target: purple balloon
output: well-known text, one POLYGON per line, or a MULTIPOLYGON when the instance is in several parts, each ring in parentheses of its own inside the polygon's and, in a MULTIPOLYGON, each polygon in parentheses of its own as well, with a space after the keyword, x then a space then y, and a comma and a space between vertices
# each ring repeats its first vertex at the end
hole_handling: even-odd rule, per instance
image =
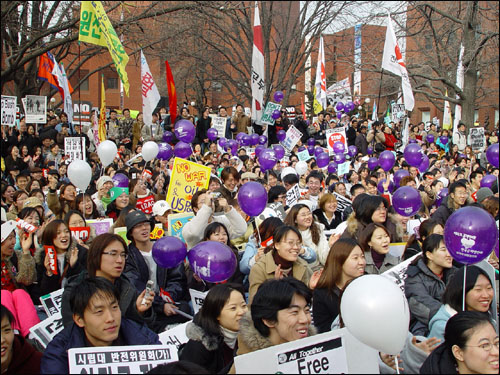
POLYGON ((259 163, 264 169, 269 170, 273 168, 277 161, 277 159, 274 151, 270 149, 264 149, 260 154, 258 158, 259 163))
POLYGON ((274 109, 271 115, 271 116, 274 120, 278 119, 281 115, 281 113, 278 109, 274 109))
POLYGON ((267 204, 267 200, 268 198, 266 190, 264 186, 257 182, 250 181, 244 184, 240 187, 238 191, 237 198, 239 204, 242 210, 248 215, 254 217, 260 215, 264 210, 267 204))
POLYGON ((499 145, 500 144, 496 143, 489 146, 486 152, 486 157, 489 163, 494 166, 494 167, 499 168, 499 145))
POLYGON ((358 151, 357 147, 353 145, 352 145, 348 147, 348 155, 351 157, 353 157, 357 155, 358 151))
POLYGON ((316 157, 325 151, 320 147, 318 146, 317 147, 316 146, 314 150, 314 154, 316 157))
POLYGON ((174 132, 178 140, 189 144, 190 143, 194 140, 196 132, 194 125, 188 120, 184 120, 184 119, 179 121, 175 124, 174 131, 174 132))
POLYGON ((273 145, 273 149, 275 153, 276 158, 279 160, 283 158, 285 154, 285 149, 280 145, 273 145))
POLYGON ((440 190, 436 196, 436 199, 434 203, 435 206, 438 207, 442 204, 443 200, 448 196, 449 192, 448 188, 444 188, 440 190))
POLYGON ((258 145, 259 143, 259 135, 257 133, 253 133, 251 136, 251 145, 254 146, 258 145))
POLYGON ((394 165, 396 160, 394 155, 391 151, 387 150, 385 150, 380 154, 379 159, 380 166, 384 169, 383 170, 387 172, 387 171, 391 170, 394 165))
POLYGON ((348 102, 345 106, 344 110, 345 110, 346 114, 348 112, 350 112, 355 109, 355 104, 352 102, 348 102))
POLYGON ((449 139, 447 136, 440 136, 439 139, 442 144, 445 145, 448 143, 449 139))
POLYGON ((112 178, 114 186, 117 187, 128 188, 129 186, 129 178, 125 175, 121 173, 116 173, 112 178))
POLYGON ((427 155, 425 154, 423 154, 422 157, 422 161, 420 165, 418 167, 418 171, 419 169, 420 173, 424 173, 429 167, 429 159, 427 155))
POLYGON ((171 143, 173 139, 174 136, 172 132, 168 131, 165 131, 163 134, 162 138, 164 142, 169 143, 171 143))
POLYGON ((157 265, 163 268, 173 268, 177 266, 185 260, 187 253, 187 246, 183 241, 176 237, 170 236, 159 238, 154 244, 152 250, 152 256, 154 260, 157 265))
POLYGON ((409 142, 409 144, 416 144, 417 142, 417 140, 415 139, 410 139, 409 142))
POLYGON ((409 217, 414 215, 418 212, 420 208, 422 203, 421 198, 419 191, 412 187, 408 186, 404 186, 398 188, 393 195, 392 199, 392 203, 394 208, 396 212, 403 216, 409 217))
POLYGON ((370 146, 368 146, 367 149, 367 153, 368 155, 372 155, 374 151, 372 147, 370 146))
POLYGON ((433 134, 428 134, 426 137, 426 141, 429 143, 433 143, 435 140, 435 138, 433 134))
POLYGON ((228 140, 224 137, 220 137, 218 142, 219 146, 224 149, 226 146, 228 140))
MULTIPOLYGON (((383 194, 384 193, 384 189, 383 185, 386 181, 386 179, 382 179, 379 183, 378 182, 377 189, 380 194, 383 194)), ((388 187, 389 192, 392 192, 394 189, 394 184, 391 180, 388 187)))
POLYGON ((164 142, 160 142, 162 143, 159 143, 159 151, 157 155, 157 158, 163 160, 168 160, 173 156, 174 152, 173 148, 170 145, 170 144, 164 142))
POLYGON ((465 264, 472 264, 477 263, 486 258, 491 252, 498 242, 498 232, 494 218, 485 210, 478 207, 468 206, 460 209, 452 213, 446 222, 444 230, 444 239, 446 247, 454 259, 459 262, 465 264))
POLYGON ((236 136, 236 138, 235 136, 236 141, 241 142, 246 133, 242 132, 239 132, 236 136))
POLYGON ((494 251, 498 259, 500 257, 499 252, 499 241, 497 241, 496 244, 494 251))
POLYGON ((307 148, 308 152, 310 156, 314 155, 315 150, 314 146, 312 146, 308 145, 307 148))
POLYGON ((251 144, 251 136, 249 134, 245 134, 242 138, 241 142, 242 146, 250 146, 251 144))
POLYGON ((491 188, 495 181, 497 181, 497 177, 494 175, 489 174, 487 175, 486 175, 482 178, 480 183, 480 187, 487 187, 491 189, 491 188))
POLYGON ((277 133, 277 137, 278 141, 282 142, 283 141, 286 139, 286 132, 283 130, 279 130, 277 133))
POLYGON ((336 105, 336 111, 340 111, 339 112, 344 110, 345 107, 343 103, 342 102, 338 102, 336 105))
POLYGON ((343 113, 339 112, 338 111, 336 115, 339 120, 342 118, 343 113))
POLYGON ((345 154, 341 153, 339 154, 334 154, 333 157, 334 157, 334 161, 338 164, 343 164, 346 160, 345 154))
POLYGON ((233 149, 238 147, 238 145, 236 141, 232 139, 231 139, 229 140, 228 140, 226 144, 226 147, 229 151, 229 149, 233 149))
POLYGON ((337 171, 338 166, 337 163, 333 161, 328 164, 327 170, 329 174, 335 174, 337 171))
POLYGON ((265 146, 261 145, 257 145, 255 149, 255 153, 256 157, 259 157, 260 153, 264 150, 265 150, 265 146))
POLYGON ((216 140, 218 136, 218 132, 217 129, 213 128, 209 128, 207 131, 207 137, 210 141, 214 141, 216 140))
POLYGON ((267 142, 267 137, 265 135, 261 135, 260 137, 259 135, 259 144, 261 145, 265 145, 267 142))
POLYGON ((316 162, 319 168, 321 168, 325 167, 329 164, 330 158, 328 154, 329 153, 323 152, 317 156, 316 157, 316 162))
POLYGON ((175 145, 174 149, 174 153, 176 157, 187 159, 191 154, 192 152, 191 144, 180 141, 175 145))
POLYGON ((237 260, 235 254, 228 246, 216 241, 204 241, 194 246, 188 253, 188 259, 193 272, 205 281, 215 283, 221 282, 225 281, 233 275, 237 266, 237 260))
POLYGON ((333 148, 334 153, 345 153, 345 147, 343 143, 339 141, 338 141, 334 143, 333 148))
POLYGON ((281 91, 276 91, 274 94, 274 100, 279 103, 280 102, 283 100, 284 96, 283 92, 281 91))
POLYGON ((410 165, 418 168, 422 162, 423 153, 421 147, 417 144, 410 144, 408 145, 407 145, 404 151, 404 157, 407 163, 410 165))
POLYGON ((374 170, 378 165, 379 167, 379 162, 377 158, 375 157, 370 157, 367 163, 370 170, 374 170))
POLYGON ((307 145, 312 146, 314 147, 316 142, 314 138, 309 138, 307 141, 307 145))
POLYGON ((408 176, 410 175, 408 171, 404 169, 399 169, 394 173, 393 180, 396 187, 400 187, 400 182, 403 177, 408 176))

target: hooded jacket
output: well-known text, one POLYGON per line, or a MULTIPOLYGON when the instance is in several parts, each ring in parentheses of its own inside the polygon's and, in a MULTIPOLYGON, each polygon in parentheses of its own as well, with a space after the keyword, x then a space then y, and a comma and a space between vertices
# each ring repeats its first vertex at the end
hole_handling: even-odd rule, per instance
MULTIPOLYGON (((77 348, 89 347, 85 335, 84 329, 74 323, 56 335, 52 341, 48 345, 43 355, 41 365, 40 374, 69 374, 68 355, 68 349, 77 348)), ((161 345, 158 335, 151 331, 144 325, 140 325, 128 319, 122 319, 119 333, 123 346, 132 345, 161 345)))
POLYGON ((429 323, 432 317, 437 313, 441 306, 441 299, 446 287, 446 285, 456 271, 455 267, 443 270, 443 279, 441 279, 432 272, 424 262, 423 259, 419 259, 416 264, 410 264, 406 272, 405 289, 405 293, 408 300, 411 315, 410 326, 410 330, 413 334, 417 334, 427 336, 429 329, 429 323))
MULTIPOLYGON (((347 227, 343 234, 342 234, 341 238, 350 238, 354 239, 358 241, 361 233, 366 226, 357 219, 354 212, 347 218, 347 227)), ((400 225, 392 214, 388 214, 387 219, 384 225, 389 232, 391 239, 391 243, 401 242, 404 234, 404 228, 400 225)))
POLYGON ((30 345, 26 339, 19 335, 15 335, 12 348, 12 358, 9 366, 6 372, 1 375, 9 375, 38 374, 40 371, 40 364, 42 356, 42 353, 37 351, 32 345, 30 345))

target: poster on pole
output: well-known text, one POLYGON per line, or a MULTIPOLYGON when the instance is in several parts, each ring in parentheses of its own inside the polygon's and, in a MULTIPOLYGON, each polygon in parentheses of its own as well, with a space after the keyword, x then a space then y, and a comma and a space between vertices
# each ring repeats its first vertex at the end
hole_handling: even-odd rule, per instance
POLYGON ((326 137, 329 155, 334 155, 333 146, 336 142, 340 142, 344 143, 345 153, 347 153, 348 148, 346 136, 346 132, 344 127, 337 127, 333 129, 326 129, 326 137))
POLYGON ((90 119, 92 104, 90 101, 73 101, 73 125, 91 126, 91 117, 90 119))
POLYGON ((225 137, 226 127, 227 122, 228 118, 224 117, 223 117, 216 116, 212 117, 212 128, 214 128, 218 131, 218 138, 225 137))
POLYGON ((6 125, 11 127, 15 126, 16 122, 16 116, 17 96, 11 96, 1 95, 1 125, 6 125))
POLYGON ((336 107, 337 103, 341 102, 345 105, 347 103, 352 101, 351 87, 349 78, 346 78, 333 84, 326 90, 327 100, 327 105, 330 106, 336 107))
POLYGON ((485 132, 483 127, 475 127, 469 129, 468 143, 471 147, 473 151, 482 151, 486 148, 486 143, 485 132))
POLYGON ((272 114, 274 110, 276 110, 280 111, 282 106, 283 105, 271 102, 268 102, 265 108, 261 118, 261 123, 272 126, 274 125, 275 121, 272 117, 272 114))
POLYGON ((47 120, 47 97, 43 96, 27 95, 26 100, 25 112, 26 116, 25 118, 27 124, 33 124, 35 123, 40 124, 45 124, 47 120))
POLYGON ((392 121, 396 123, 398 123, 405 115, 405 105, 403 104, 393 103, 391 106, 391 113, 392 121))
POLYGON ((291 152, 295 146, 301 138, 303 134, 294 126, 292 124, 287 131, 285 140, 281 143, 284 148, 291 152))
POLYGON ((74 160, 81 160, 86 161, 86 141, 84 137, 65 137, 64 142, 65 163, 70 164, 74 160))

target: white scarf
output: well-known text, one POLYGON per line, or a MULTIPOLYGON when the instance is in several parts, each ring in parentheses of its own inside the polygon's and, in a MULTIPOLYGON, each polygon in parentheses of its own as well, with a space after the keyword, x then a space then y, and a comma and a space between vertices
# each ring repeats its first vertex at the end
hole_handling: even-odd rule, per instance
POLYGON ((224 343, 225 341, 226 345, 232 349, 234 349, 236 344, 238 334, 237 330, 236 332, 225 328, 221 326, 220 327, 220 328, 224 338, 224 343))

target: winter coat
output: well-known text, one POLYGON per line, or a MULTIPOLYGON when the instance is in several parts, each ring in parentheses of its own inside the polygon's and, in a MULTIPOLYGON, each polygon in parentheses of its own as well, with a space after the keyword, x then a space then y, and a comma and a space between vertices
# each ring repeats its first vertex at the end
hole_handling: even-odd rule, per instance
POLYGON ((216 192, 221 194, 221 197, 226 199, 228 204, 232 206, 238 205, 237 199, 237 195, 238 191, 237 190, 233 191, 228 190, 222 183, 221 187, 216 190, 216 192))
MULTIPOLYGON (((2 261, 5 262, 5 267, 7 270, 11 279, 15 285, 16 289, 23 289, 27 286, 31 285, 37 280, 36 275, 36 268, 35 261, 34 257, 30 254, 18 253, 15 250, 12 256, 2 261)), ((2 284, 2 290, 4 287, 2 284)), ((3 275, 2 278, 3 281, 3 275)))
POLYGON ((388 253, 385 256, 382 264, 380 268, 377 268, 373 259, 371 252, 369 251, 364 253, 366 262, 365 270, 365 274, 375 275, 379 275, 394 267, 400 263, 402 258, 396 257, 388 253))
MULTIPOLYGON (((68 355, 68 350, 74 348, 82 348, 88 346, 85 334, 84 329, 79 327, 75 324, 72 324, 59 333, 54 338, 48 345, 42 357, 40 374, 69 374, 68 355)), ((122 319, 119 334, 120 341, 122 346, 135 345, 161 345, 158 335, 149 329, 144 325, 140 325, 133 321, 126 319, 122 319)))
POLYGON ((318 244, 315 244, 312 239, 312 234, 310 228, 304 231, 300 231, 302 238, 302 243, 305 248, 305 259, 306 257, 310 268, 315 271, 322 267, 320 266, 325 264, 330 248, 328 244, 328 241, 324 232, 324 226, 321 224, 316 224, 320 226, 320 232, 319 234, 320 238, 318 244))
POLYGON ((302 143, 305 143, 309 137, 308 135, 307 128, 307 123, 303 119, 299 119, 297 118, 294 123, 294 127, 302 133, 301 140, 302 143))
POLYGON ((348 126, 346 130, 346 136, 348 144, 348 146, 351 146, 356 144, 357 138, 357 133, 355 128, 351 126, 348 126))
MULTIPOLYGON (((140 324, 147 323, 154 320, 155 315, 153 309, 148 309, 142 316, 137 310, 136 305, 136 301, 140 293, 136 289, 130 282, 125 275, 122 275, 115 280, 114 284, 120 296, 119 303, 120 309, 124 318, 133 320, 140 324)), ((70 305, 70 297, 72 290, 77 289, 79 284, 86 278, 88 277, 88 273, 86 270, 77 275, 71 277, 64 289, 62 297, 61 308, 61 313, 63 320, 64 327, 66 327, 73 323, 73 314, 70 305)))
POLYGON ((444 333, 446 325, 449 319, 457 313, 457 311, 453 309, 449 304, 445 304, 440 306, 440 307, 436 314, 430 319, 429 326, 429 332, 428 337, 435 337, 444 342, 444 333))
POLYGON ((55 214, 57 219, 64 219, 64 217, 71 209, 70 204, 66 200, 60 201, 56 191, 50 189, 46 197, 48 208, 55 214))
MULTIPOLYGON (((269 279, 274 279, 274 274, 277 267, 273 257, 273 251, 270 251, 258 260, 259 261, 254 265, 250 271, 249 278, 250 283, 248 301, 251 302, 259 287, 263 282, 269 279)), ((292 269, 292 274, 294 278, 304 282, 307 286, 312 275, 312 271, 306 262, 299 257, 293 264, 292 269)))
MULTIPOLYGON (((446 222, 451 215, 456 210, 453 205, 453 201, 451 200, 449 196, 448 196, 443 199, 443 200, 441 204, 437 209, 431 216, 431 218, 437 221, 444 227, 446 222)), ((461 207, 466 207, 467 203, 466 204, 461 207)))
MULTIPOLYGON (((365 227, 362 223, 357 220, 355 216, 355 211, 347 218, 347 228, 341 236, 341 238, 350 238, 354 239, 358 242, 361 233, 365 227)), ((395 217, 391 213, 387 217, 386 223, 384 224, 386 228, 389 232, 391 239, 391 243, 401 242, 404 234, 405 230, 397 221, 395 217)))
MULTIPOLYGON (((402 362, 399 367, 404 369, 404 374, 417 374, 420 368, 426 359, 428 354, 413 344, 412 341, 414 336, 410 332, 408 332, 405 344, 400 354, 402 362)), ((380 374, 396 374, 396 371, 385 364, 379 357, 379 368, 380 374)), ((427 340, 427 338, 423 336, 415 336, 418 339, 416 340, 421 342, 427 340)))
POLYGON ((197 122, 196 127, 196 134, 195 138, 194 143, 198 143, 200 144, 205 143, 204 140, 209 138, 207 136, 207 131, 210 129, 212 120, 211 117, 206 118, 200 117, 197 122))
POLYGON ((15 335, 12 348, 12 358, 10 364, 5 373, 1 375, 13 375, 36 374, 40 373, 40 364, 42 357, 42 353, 36 350, 25 338, 20 335, 15 335))
POLYGON ((231 352, 233 359, 236 353, 237 346, 233 349, 227 346, 222 335, 214 335, 207 332, 201 327, 193 322, 189 322, 186 327, 186 335, 189 341, 179 349, 179 360, 184 360, 195 363, 208 370, 211 374, 226 373, 233 364, 233 360, 227 360, 231 352))
POLYGON ((319 333, 330 332, 332 323, 339 314, 340 308, 340 295, 341 291, 339 288, 335 287, 331 294, 327 288, 316 288, 313 290, 312 311, 314 323, 319 333))
POLYGON ((237 114, 232 118, 232 122, 236 125, 236 132, 238 133, 242 132, 244 133, 248 133, 248 131, 247 127, 251 127, 251 119, 243 113, 239 114, 237 114))
POLYGON ((440 346, 433 350, 431 354, 427 358, 420 369, 420 374, 459 374, 456 367, 456 361, 450 354, 444 342, 440 346))
POLYGON ((437 313, 441 306, 441 299, 447 284, 456 271, 455 267, 443 270, 443 279, 441 279, 432 272, 424 262, 423 259, 419 259, 416 264, 410 264, 406 272, 405 289, 405 293, 408 300, 411 315, 410 324, 410 330, 412 333, 427 336, 429 329, 429 323, 431 318, 437 313))
POLYGON ((368 143, 366 135, 367 134, 359 133, 356 138, 355 141, 355 146, 357 147, 358 151, 358 153, 360 153, 363 155, 367 155, 367 151, 368 143))
POLYGON ((465 149, 467 145, 467 136, 459 131, 457 131, 453 133, 452 139, 452 143, 457 145, 458 146, 458 150, 459 152, 463 152, 465 149))
POLYGON ((333 216, 331 222, 329 222, 325 214, 321 208, 317 208, 313 213, 317 220, 317 221, 323 225, 325 230, 331 230, 336 228, 342 221, 342 215, 339 211, 335 211, 333 216))
POLYGON ((396 137, 392 134, 385 134, 385 140, 384 144, 389 151, 394 151, 395 149, 395 145, 397 142, 397 141, 396 137))

